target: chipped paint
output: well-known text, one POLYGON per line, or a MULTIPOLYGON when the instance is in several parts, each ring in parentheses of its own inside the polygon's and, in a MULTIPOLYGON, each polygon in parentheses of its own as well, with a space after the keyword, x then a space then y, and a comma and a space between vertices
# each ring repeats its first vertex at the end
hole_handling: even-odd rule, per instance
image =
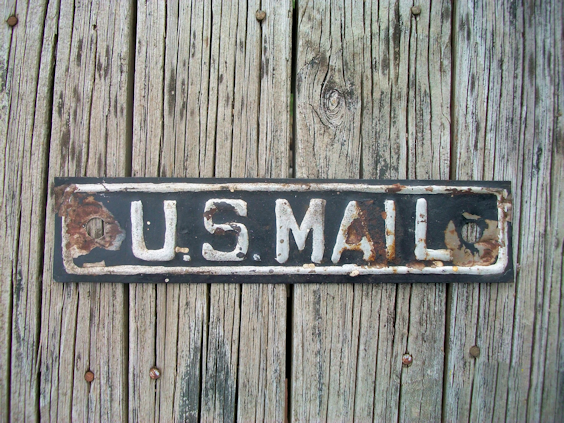
MULTIPOLYGON (((506 189, 488 186, 415 185, 411 183, 377 184, 338 182, 210 182, 109 182, 66 184, 55 189, 57 213, 61 217, 63 262, 66 272, 71 275, 236 275, 341 275, 345 276, 380 275, 493 275, 505 273, 509 262, 509 223, 511 219, 511 200, 506 189), (494 195, 497 200, 497 220, 483 219, 477 214, 466 212, 463 216, 468 221, 485 222, 479 240, 470 244, 463 239, 463 226, 457 227, 452 220, 444 231, 444 248, 427 248, 427 211, 425 198, 417 198, 416 219, 412 227, 415 234, 415 262, 396 262, 397 224, 396 206, 393 200, 382 201, 377 207, 368 200, 350 201, 345 210, 336 239, 313 242, 311 261, 318 264, 286 265, 275 257, 266 258, 252 251, 247 260, 255 261, 256 265, 231 265, 218 263, 212 266, 192 265, 192 258, 189 254, 190 248, 177 246, 172 234, 182 216, 175 214, 174 201, 162 203, 165 211, 165 232, 163 248, 158 250, 144 250, 142 207, 131 204, 132 228, 132 247, 135 256, 144 260, 163 261, 163 265, 138 265, 134 264, 110 265, 103 261, 78 265, 73 260, 99 247, 108 250, 119 249, 126 235, 113 217, 95 195, 109 196, 113 193, 153 193, 170 194, 206 192, 221 196, 222 191, 236 195, 248 192, 278 192, 287 220, 284 224, 272 223, 277 235, 277 226, 283 226, 282 235, 276 244, 277 257, 291 249, 290 230, 299 251, 303 251, 309 232, 318 240, 324 236, 323 226, 318 223, 320 204, 311 203, 299 226, 294 216, 287 213, 289 203, 282 193, 316 193, 333 192, 357 194, 421 195, 426 196, 444 195, 449 196, 480 194, 494 195), (87 235, 85 227, 87 222, 96 216, 104 220, 104 235, 97 240, 87 235), (339 263, 343 251, 360 251, 365 264, 339 263), (330 260, 333 265, 323 260, 324 242, 336 240, 330 260), (77 226, 77 218, 79 214, 84 216, 83 228, 83 234, 77 226), (182 266, 164 262, 171 261, 177 255, 182 266), (275 260, 281 265, 268 265, 269 260, 275 260), (307 219, 310 208, 316 217, 307 219), (132 217, 140 211, 140 219, 132 217)), ((201 243, 201 254, 206 260, 219 262, 246 261, 249 247, 249 235, 246 226, 240 222, 215 223, 215 214, 227 204, 238 216, 247 217, 247 208, 244 200, 214 198, 207 201, 203 216, 203 227, 216 238, 229 232, 236 236, 236 245, 233 251, 214 250, 213 241, 201 243)), ((323 215, 327 205, 323 202, 323 215)))
POLYGON ((323 257, 325 240, 324 235, 325 207, 326 201, 322 199, 311 199, 307 210, 301 224, 298 227, 293 211, 289 202, 284 199, 278 199, 275 203, 276 224, 277 230, 276 256, 275 260, 281 264, 287 262, 290 250, 289 233, 291 231, 299 251, 303 251, 310 230, 313 232, 311 261, 315 263, 320 263, 323 257))
POLYGON ((224 224, 217 224, 213 222, 213 217, 220 207, 225 208, 231 207, 238 216, 247 216, 247 204, 244 200, 222 199, 211 199, 206 202, 203 215, 204 217, 204 225, 207 231, 212 234, 223 235, 228 232, 234 232, 237 236, 237 243, 234 250, 229 252, 225 252, 216 250, 208 243, 202 244, 202 254, 205 259, 211 261, 243 261, 246 257, 249 245, 248 232, 246 226, 240 223, 235 222, 231 222, 224 224))
POLYGON ((153 250, 147 249, 144 238, 143 229, 143 206, 141 201, 133 201, 131 205, 132 244, 132 250, 135 257, 145 261, 169 261, 174 258, 176 251, 176 232, 177 218, 176 201, 164 201, 163 205, 165 217, 165 227, 164 244, 161 249, 153 250))
POLYGON ((63 219, 63 248, 69 260, 89 253, 96 247, 108 250, 118 250, 125 236, 125 234, 120 225, 104 205, 97 201, 91 196, 75 193, 74 187, 69 187, 63 194, 56 199, 57 215, 63 219), (87 231, 87 223, 94 218, 100 218, 104 223, 104 232, 102 236, 98 238, 94 238, 89 235, 87 231))

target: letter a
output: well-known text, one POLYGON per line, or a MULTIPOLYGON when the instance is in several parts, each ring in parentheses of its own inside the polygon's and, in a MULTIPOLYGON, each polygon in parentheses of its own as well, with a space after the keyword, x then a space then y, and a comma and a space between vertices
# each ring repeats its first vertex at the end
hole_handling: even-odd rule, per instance
POLYGON ((349 232, 355 221, 360 218, 360 210, 356 201, 351 201, 345 210, 344 214, 337 237, 331 260, 335 264, 339 262, 343 251, 348 250, 360 250, 364 253, 363 258, 365 261, 369 261, 371 257, 375 256, 374 248, 369 234, 363 224, 357 226, 363 230, 362 234, 357 233, 355 226, 355 236, 351 237, 349 232))

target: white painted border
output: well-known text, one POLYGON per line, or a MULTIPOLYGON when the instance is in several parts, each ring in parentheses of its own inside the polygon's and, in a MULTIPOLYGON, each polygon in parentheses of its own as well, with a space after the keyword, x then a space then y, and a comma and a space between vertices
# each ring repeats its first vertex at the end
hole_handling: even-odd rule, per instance
POLYGON ((347 264, 340 266, 318 266, 314 267, 292 266, 213 266, 189 267, 144 266, 140 265, 96 266, 83 268, 76 266, 69 251, 64 248, 67 241, 65 218, 62 219, 62 238, 63 260, 67 273, 78 275, 130 275, 153 274, 172 275, 279 275, 350 275, 353 271, 355 275, 433 274, 496 275, 504 272, 510 259, 508 255, 508 221, 509 205, 506 201, 508 194, 507 190, 499 188, 468 186, 410 185, 402 186, 398 191, 398 185, 380 185, 339 183, 279 183, 253 182, 231 183, 200 183, 166 182, 164 183, 110 183, 76 184, 68 187, 76 192, 89 193, 141 192, 160 193, 235 191, 256 192, 323 192, 327 191, 338 192, 385 193, 389 191, 398 195, 416 195, 451 194, 455 192, 495 195, 498 201, 498 222, 502 222, 498 240, 500 246, 496 263, 488 266, 475 266, 469 267, 457 266, 427 267, 420 269, 404 266, 390 266, 384 267, 347 264))

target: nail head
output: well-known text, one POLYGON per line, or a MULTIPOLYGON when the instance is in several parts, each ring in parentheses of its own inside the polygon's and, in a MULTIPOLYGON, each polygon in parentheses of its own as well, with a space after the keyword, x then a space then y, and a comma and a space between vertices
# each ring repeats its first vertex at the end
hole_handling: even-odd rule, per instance
POLYGON ((151 379, 155 380, 159 379, 161 375, 160 370, 156 367, 152 367, 149 374, 151 378, 151 379))
POLYGON ((409 366, 412 364, 413 360, 413 358, 411 354, 404 354, 402 357, 402 362, 404 366, 409 366))
POLYGON ((266 16, 266 12, 262 10, 257 10, 256 13, 256 18, 259 22, 260 21, 264 20, 266 16))
POLYGON ((474 345, 474 346, 471 347, 469 351, 471 356, 475 358, 479 357, 480 353, 480 349, 479 347, 474 345))
POLYGON ((7 21, 8 25, 12 27, 16 25, 18 23, 18 19, 17 16, 13 15, 7 19, 7 21))
POLYGON ((91 371, 89 370, 85 373, 84 378, 88 383, 91 383, 94 379, 94 373, 91 371))
POLYGON ((416 16, 420 14, 421 12, 421 7, 419 6, 413 6, 411 9, 412 14, 416 16))

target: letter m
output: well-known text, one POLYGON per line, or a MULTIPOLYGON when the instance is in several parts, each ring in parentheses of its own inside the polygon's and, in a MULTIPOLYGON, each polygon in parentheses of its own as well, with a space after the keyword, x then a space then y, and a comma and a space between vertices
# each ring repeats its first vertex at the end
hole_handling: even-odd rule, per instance
POLYGON ((324 251, 324 217, 326 200, 320 199, 313 199, 311 200, 307 211, 300 226, 297 223, 291 207, 288 201, 284 199, 277 199, 275 208, 277 229, 276 260, 280 263, 284 263, 288 260, 289 254, 289 231, 292 231, 297 246, 300 252, 305 248, 305 243, 310 230, 313 230, 313 237, 311 261, 315 263, 320 263, 323 257, 324 251))

